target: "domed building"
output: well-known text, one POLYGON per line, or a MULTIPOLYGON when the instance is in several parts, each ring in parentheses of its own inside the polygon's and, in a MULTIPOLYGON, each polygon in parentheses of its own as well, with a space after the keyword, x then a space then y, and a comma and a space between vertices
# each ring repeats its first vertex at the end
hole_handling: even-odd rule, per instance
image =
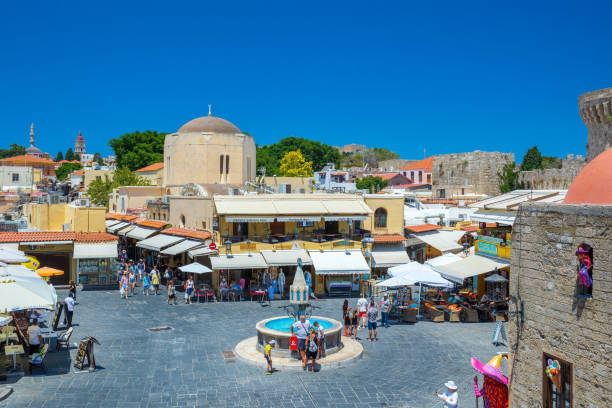
POLYGON ((246 181, 250 181, 255 177, 256 155, 255 143, 252 136, 242 133, 239 128, 227 120, 212 116, 209 110, 208 116, 196 118, 182 125, 176 133, 168 134, 165 139, 164 150, 164 172, 163 177, 165 187, 174 189, 190 183, 201 184, 230 184, 243 186, 246 181))

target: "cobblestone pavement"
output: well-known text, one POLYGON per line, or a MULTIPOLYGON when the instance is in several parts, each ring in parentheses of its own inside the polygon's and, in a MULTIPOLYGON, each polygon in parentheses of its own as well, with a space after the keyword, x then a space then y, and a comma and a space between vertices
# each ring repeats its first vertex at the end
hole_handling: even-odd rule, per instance
MULTIPOLYGON (((255 302, 217 303, 185 305, 180 293, 178 306, 168 306, 164 295, 144 297, 141 293, 126 300, 120 299, 117 291, 79 292, 74 316, 75 330, 71 343, 77 343, 82 336, 91 335, 101 341, 95 353, 99 369, 92 373, 76 371, 71 365, 76 352, 74 345, 69 352, 49 353, 47 374, 38 371, 12 384, 15 391, 0 407, 183 407, 200 406, 223 407, 412 407, 417 408, 440 407, 442 403, 433 395, 436 390, 442 391, 444 382, 452 378, 459 386, 460 406, 475 406, 471 383, 475 373, 469 361, 472 355, 486 361, 502 349, 491 346, 492 323, 469 324, 420 322, 415 325, 398 324, 386 329, 379 329, 379 342, 369 343, 363 330, 360 337, 365 349, 362 359, 345 367, 321 370, 317 373, 282 371, 266 377, 263 370, 233 358, 224 358, 221 351, 232 350, 241 339, 255 335, 254 325, 258 320, 283 314, 283 301, 273 302, 271 306, 255 302), (149 332, 147 328, 171 326, 171 331, 149 332)), ((318 308, 314 313, 340 320, 342 299, 327 299, 313 302, 318 308)))

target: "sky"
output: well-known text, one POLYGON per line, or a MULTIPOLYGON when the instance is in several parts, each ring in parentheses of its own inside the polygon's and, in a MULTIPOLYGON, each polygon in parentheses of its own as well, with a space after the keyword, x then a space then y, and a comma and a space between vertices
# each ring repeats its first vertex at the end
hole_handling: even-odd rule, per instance
POLYGON ((172 133, 189 120, 206 114, 211 103, 213 115, 227 119, 254 137, 257 145, 271 144, 291 135, 338 145, 354 143, 391 149, 407 159, 419 159, 426 155, 480 150, 514 152, 519 162, 528 148, 535 145, 546 155, 586 154, 587 130, 578 113, 578 95, 589 91, 612 86, 612 42, 609 35, 610 1, 554 2, 425 2, 403 1, 361 2, 243 2, 233 1, 211 2, 202 1, 6 2, 0 14, 0 120, 3 125, 2 149, 15 142, 27 146, 30 122, 35 122, 37 146, 53 155, 72 146, 80 129, 86 140, 88 153, 112 154, 108 141, 125 133, 148 129, 172 133))

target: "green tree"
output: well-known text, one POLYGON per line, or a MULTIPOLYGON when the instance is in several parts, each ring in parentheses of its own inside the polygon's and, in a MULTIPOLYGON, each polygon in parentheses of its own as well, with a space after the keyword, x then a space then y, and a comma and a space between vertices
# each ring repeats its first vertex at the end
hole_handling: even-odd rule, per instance
POLYGON ((65 160, 70 161, 76 160, 76 158, 73 152, 72 148, 68 148, 68 149, 65 155, 65 160))
POLYGON ((280 140, 278 143, 258 147, 256 157, 257 168, 265 167, 267 175, 280 174, 280 160, 289 152, 299 150, 307 161, 312 162, 313 171, 319 171, 328 163, 334 163, 338 168, 340 165, 341 154, 337 149, 329 145, 320 142, 294 137, 289 137, 280 140))
POLYGON ((388 181, 384 180, 380 177, 371 176, 367 176, 357 180, 356 185, 357 189, 363 190, 367 190, 372 192, 379 191, 388 185, 388 181))
POLYGON ((113 189, 122 186, 143 186, 150 185, 150 181, 138 176, 132 171, 127 168, 123 167, 115 170, 112 179, 105 175, 104 179, 96 179, 89 184, 87 192, 91 202, 96 205, 108 207, 108 198, 113 189))
POLYGON ((5 158, 18 156, 27 154, 26 153, 26 149, 22 146, 15 144, 11 144, 9 149, 0 149, 0 158, 5 158))
POLYGON ((147 130, 143 132, 137 131, 131 133, 127 133, 119 137, 109 141, 109 145, 114 151, 116 158, 116 163, 118 167, 125 167, 133 171, 154 163, 163 162, 164 142, 166 133, 159 133, 156 131, 147 130))
POLYGON ((542 156, 536 145, 528 150, 524 156, 521 164, 520 169, 524 171, 528 171, 538 169, 542 169, 542 156))
POLYGON ((56 162, 60 162, 60 161, 64 160, 63 153, 60 151, 59 151, 56 156, 55 160, 56 162))
POLYGON ((60 180, 64 180, 68 175, 74 171, 82 169, 82 165, 78 163, 64 163, 55 171, 56 177, 60 180))
POLYGON ((313 176, 312 161, 306 161, 300 150, 287 152, 280 162, 280 168, 279 168, 281 176, 288 177, 309 177, 313 176))
POLYGON ((498 182, 499 188, 502 193, 507 193, 514 190, 524 188, 523 183, 519 183, 518 178, 519 172, 515 170, 516 166, 515 162, 511 162, 505 164, 502 170, 497 173, 498 178, 498 182))
POLYGON ((97 163, 101 166, 104 165, 104 162, 102 158, 100 153, 96 152, 93 157, 93 161, 97 163))

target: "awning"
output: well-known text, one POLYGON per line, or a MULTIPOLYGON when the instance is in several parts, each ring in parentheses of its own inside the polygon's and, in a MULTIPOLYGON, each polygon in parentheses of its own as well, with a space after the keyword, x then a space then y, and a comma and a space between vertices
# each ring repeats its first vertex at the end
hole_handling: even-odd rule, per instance
POLYGON ((278 222, 317 222, 321 221, 321 216, 289 216, 287 217, 278 217, 276 218, 278 222))
POLYGON ((199 274, 208 273, 212 272, 212 270, 205 266, 199 263, 195 262, 193 263, 179 267, 178 269, 186 273, 192 273, 199 274))
POLYGON ((466 234, 466 231, 456 230, 437 230, 428 232, 413 234, 412 235, 443 253, 462 250, 464 248, 457 243, 461 237, 466 234))
POLYGON ((26 242, 22 242, 19 244, 26 246, 33 246, 50 245, 54 245, 69 244, 73 242, 74 241, 68 240, 61 241, 57 240, 59 241, 42 241, 26 242))
POLYGON ((302 262, 302 265, 312 265, 312 261, 306 250, 302 249, 296 250, 278 250, 274 251, 270 250, 262 250, 260 251, 266 263, 270 266, 286 266, 297 265, 297 259, 300 258, 302 262))
POLYGON ((465 259, 453 253, 448 253, 434 258, 432 258, 424 262, 426 264, 431 266, 435 268, 435 267, 444 265, 459 261, 460 260, 465 259))
POLYGON ((88 259, 111 258, 115 258, 118 256, 117 241, 113 241, 110 243, 107 242, 103 243, 74 243, 73 258, 76 259, 88 259))
POLYGON ((166 248, 185 240, 185 238, 183 237, 160 234, 149 238, 145 239, 136 243, 136 247, 147 249, 158 252, 166 248))
POLYGON ((200 241, 190 240, 185 240, 167 248, 161 251, 162 254, 171 255, 177 255, 181 253, 185 252, 193 248, 203 245, 204 243, 200 241))
POLYGON ((433 268, 440 273, 444 277, 448 279, 461 284, 466 278, 482 274, 493 271, 496 267, 499 269, 510 266, 509 262, 499 260, 477 255, 471 255, 459 261, 433 268))
POLYGON ((262 255, 258 253, 252 253, 250 254, 236 254, 228 256, 224 254, 213 257, 210 257, 211 264, 213 270, 248 269, 266 269, 267 265, 262 255))
MULTIPOLYGON (((144 227, 138 226, 126 234, 126 237, 131 238, 138 240, 143 240, 147 238, 158 231, 157 229, 146 228, 144 227)), ((183 239, 185 238, 180 238, 183 239)))
POLYGON ((481 212, 475 212, 469 217, 472 221, 496 223, 513 226, 516 216, 511 214, 503 213, 481 212))
POLYGON ((205 247, 193 249, 188 251, 189 258, 193 258, 199 256, 209 256, 209 255, 218 253, 218 249, 212 250, 207 246, 205 246, 205 247))
POLYGON ((118 224, 122 221, 116 220, 105 220, 105 224, 107 228, 118 224))
POLYGON ((19 247, 19 243, 0 243, 0 247, 2 247, 6 248, 10 250, 17 251, 19 247))
POLYGON ((274 217, 226 217, 226 222, 234 222, 239 223, 243 222, 262 223, 274 222, 274 217))
POLYGON ((402 250, 384 251, 372 251, 372 267, 392 267, 398 265, 405 264, 411 262, 409 257, 405 250, 401 249, 402 250))
POLYGON ((125 222, 117 222, 114 224, 109 226, 107 223, 107 231, 111 233, 113 233, 121 229, 126 227, 131 224, 125 222))
POLYGON ((345 275, 360 274, 370 274, 370 269, 361 251, 362 250, 335 250, 319 251, 313 250, 308 252, 311 258, 317 275, 336 275, 341 274, 345 275))
POLYGON ((367 218, 367 216, 324 216, 325 221, 365 221, 367 218))
POLYGON ((115 232, 120 236, 125 236, 134 229, 136 228, 136 225, 129 225, 127 226, 115 232))
POLYGON ((453 287, 452 283, 442 277, 441 274, 428 265, 421 264, 415 261, 405 264, 396 266, 388 269, 388 274, 393 277, 401 277, 416 284, 420 284, 428 286, 445 287, 453 287))

